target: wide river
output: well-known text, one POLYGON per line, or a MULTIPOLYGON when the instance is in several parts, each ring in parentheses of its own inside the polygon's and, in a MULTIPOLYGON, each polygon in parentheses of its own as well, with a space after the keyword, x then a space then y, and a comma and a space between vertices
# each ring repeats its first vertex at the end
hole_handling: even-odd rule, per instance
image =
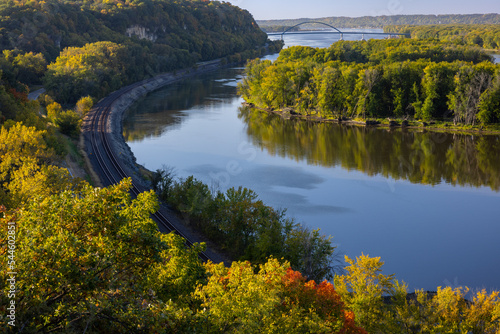
MULTIPOLYGON (((127 112, 124 123, 124 136, 139 162, 152 171, 165 166, 173 166, 178 177, 194 176, 217 189, 242 186, 253 189, 265 203, 277 208, 286 208, 289 216, 313 229, 320 228, 323 234, 332 235, 338 251, 351 257, 367 254, 385 261, 384 272, 408 283, 410 289, 436 290, 438 286, 467 286, 471 288, 500 289, 500 136, 446 134, 420 130, 394 130, 309 123, 304 121, 287 120, 242 107, 243 100, 236 95, 236 83, 242 79, 243 68, 231 68, 193 78, 159 90, 142 99, 127 112)), ((294 35, 285 37, 286 45, 306 45, 324 48, 337 38, 330 35, 294 35)), ((359 35, 344 35, 344 39, 360 39, 359 35)))

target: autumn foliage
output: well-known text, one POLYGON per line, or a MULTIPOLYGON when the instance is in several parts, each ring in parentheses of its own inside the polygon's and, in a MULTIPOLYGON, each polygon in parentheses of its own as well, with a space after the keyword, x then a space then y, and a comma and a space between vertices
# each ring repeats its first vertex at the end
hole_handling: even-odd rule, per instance
POLYGON ((365 330, 355 325, 355 316, 353 312, 346 310, 340 296, 335 290, 333 285, 325 280, 318 285, 314 280, 308 280, 299 272, 288 268, 286 273, 283 277, 284 290, 289 299, 289 304, 294 305, 299 305, 305 309, 315 309, 316 313, 326 322, 335 323, 341 322, 342 327, 338 333, 366 333, 365 330))
POLYGON ((217 333, 225 332, 264 333, 366 333, 363 329, 356 325, 354 313, 346 310, 340 296, 335 290, 333 285, 325 280, 319 284, 312 280, 307 280, 300 272, 292 270, 287 262, 283 263, 275 259, 270 258, 268 262, 256 268, 248 262, 234 262, 229 269, 220 264, 206 264, 209 275, 208 283, 204 286, 199 286, 196 293, 200 299, 208 317, 207 322, 212 325, 206 331, 217 333))

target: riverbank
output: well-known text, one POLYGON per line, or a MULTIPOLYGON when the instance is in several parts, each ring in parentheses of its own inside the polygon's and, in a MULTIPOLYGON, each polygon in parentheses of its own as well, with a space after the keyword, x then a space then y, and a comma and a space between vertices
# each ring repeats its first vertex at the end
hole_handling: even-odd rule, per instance
MULTIPOLYGON (((161 74, 149 79, 130 85, 130 89, 122 88, 126 91, 111 104, 110 116, 106 121, 106 129, 111 138, 111 149, 115 152, 119 152, 118 156, 123 164, 128 170, 129 175, 136 178, 139 183, 145 187, 149 187, 146 180, 143 177, 142 166, 136 165, 136 159, 130 148, 126 143, 123 134, 122 123, 125 111, 134 103, 141 98, 149 93, 168 85, 188 78, 197 75, 219 69, 228 65, 222 65, 221 62, 212 62, 204 65, 178 71, 161 74)), ((80 143, 84 156, 86 156, 86 148, 90 145, 86 139, 86 134, 91 130, 88 126, 90 121, 87 116, 83 121, 80 139, 80 143)), ((91 163, 86 159, 93 180, 96 185, 100 185, 100 181, 97 174, 93 169, 91 163)))
MULTIPOLYGON (((151 189, 147 176, 151 171, 136 163, 136 158, 123 137, 123 119, 125 111, 134 103, 147 94, 163 87, 194 76, 227 67, 231 65, 218 62, 203 63, 193 68, 162 74, 121 89, 125 92, 110 104, 110 113, 106 121, 106 131, 110 140, 110 149, 114 152, 127 176, 132 178, 135 185, 147 190, 151 189)), ((228 266, 231 262, 230 258, 220 250, 218 246, 210 242, 196 231, 166 205, 162 204, 160 210, 163 216, 167 217, 170 223, 191 242, 203 242, 207 244, 207 248, 205 252, 211 260, 217 263, 223 262, 228 266)), ((92 153, 91 134, 92 130, 90 117, 86 116, 82 125, 82 132, 80 138, 80 148, 95 186, 102 186, 99 175, 93 167, 89 157, 92 153)), ((93 108, 98 108, 103 99, 93 108)), ((160 231, 166 232, 159 226, 160 231)))
POLYGON ((478 125, 472 126, 460 125, 456 125, 452 122, 440 121, 424 121, 400 119, 389 118, 381 119, 366 119, 356 118, 354 119, 345 117, 339 118, 327 118, 311 114, 305 115, 298 113, 292 108, 286 108, 279 110, 267 108, 260 108, 251 103, 243 102, 245 106, 253 108, 270 113, 278 115, 284 119, 297 119, 311 122, 322 123, 334 123, 348 125, 378 127, 392 129, 392 128, 421 129, 436 131, 441 132, 454 133, 500 135, 500 125, 492 125, 486 126, 478 125))

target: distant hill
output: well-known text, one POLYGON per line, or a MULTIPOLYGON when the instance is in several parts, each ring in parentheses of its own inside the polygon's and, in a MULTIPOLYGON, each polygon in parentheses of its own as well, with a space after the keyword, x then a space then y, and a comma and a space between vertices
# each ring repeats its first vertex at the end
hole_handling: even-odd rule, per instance
MULTIPOLYGON (((402 15, 380 16, 346 17, 303 18, 287 20, 257 20, 257 24, 262 28, 266 28, 274 26, 285 26, 289 27, 304 22, 311 21, 315 21, 329 24, 339 28, 382 28, 388 25, 424 25, 447 24, 500 24, 500 14, 493 13, 489 14, 478 14, 456 15, 452 14, 448 15, 402 15)), ((305 24, 302 28, 308 28, 305 24)))

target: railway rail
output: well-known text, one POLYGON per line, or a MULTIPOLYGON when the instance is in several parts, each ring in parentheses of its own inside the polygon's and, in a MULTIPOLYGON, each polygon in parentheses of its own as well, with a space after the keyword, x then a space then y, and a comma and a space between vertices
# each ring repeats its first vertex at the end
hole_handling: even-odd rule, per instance
MULTIPOLYGON (((87 143, 87 151, 94 170, 98 174, 103 186, 107 186, 119 183, 122 179, 132 177, 132 187, 131 192, 132 196, 136 197, 142 192, 149 190, 136 181, 134 181, 134 177, 128 173, 126 168, 112 148, 112 134, 108 129, 111 112, 114 103, 124 95, 129 93, 138 87, 157 79, 151 77, 151 79, 130 85, 112 93, 100 101, 89 113, 86 118, 86 132, 90 133, 87 143)), ((174 232, 184 238, 187 246, 192 246, 193 244, 185 234, 180 231, 160 209, 151 216, 156 223, 161 226, 168 232, 174 232)), ((213 259, 204 252, 200 252, 198 257, 205 262, 213 259)), ((183 71, 179 74, 186 75, 187 71, 183 71)), ((213 67, 213 62, 207 67, 213 67)))

